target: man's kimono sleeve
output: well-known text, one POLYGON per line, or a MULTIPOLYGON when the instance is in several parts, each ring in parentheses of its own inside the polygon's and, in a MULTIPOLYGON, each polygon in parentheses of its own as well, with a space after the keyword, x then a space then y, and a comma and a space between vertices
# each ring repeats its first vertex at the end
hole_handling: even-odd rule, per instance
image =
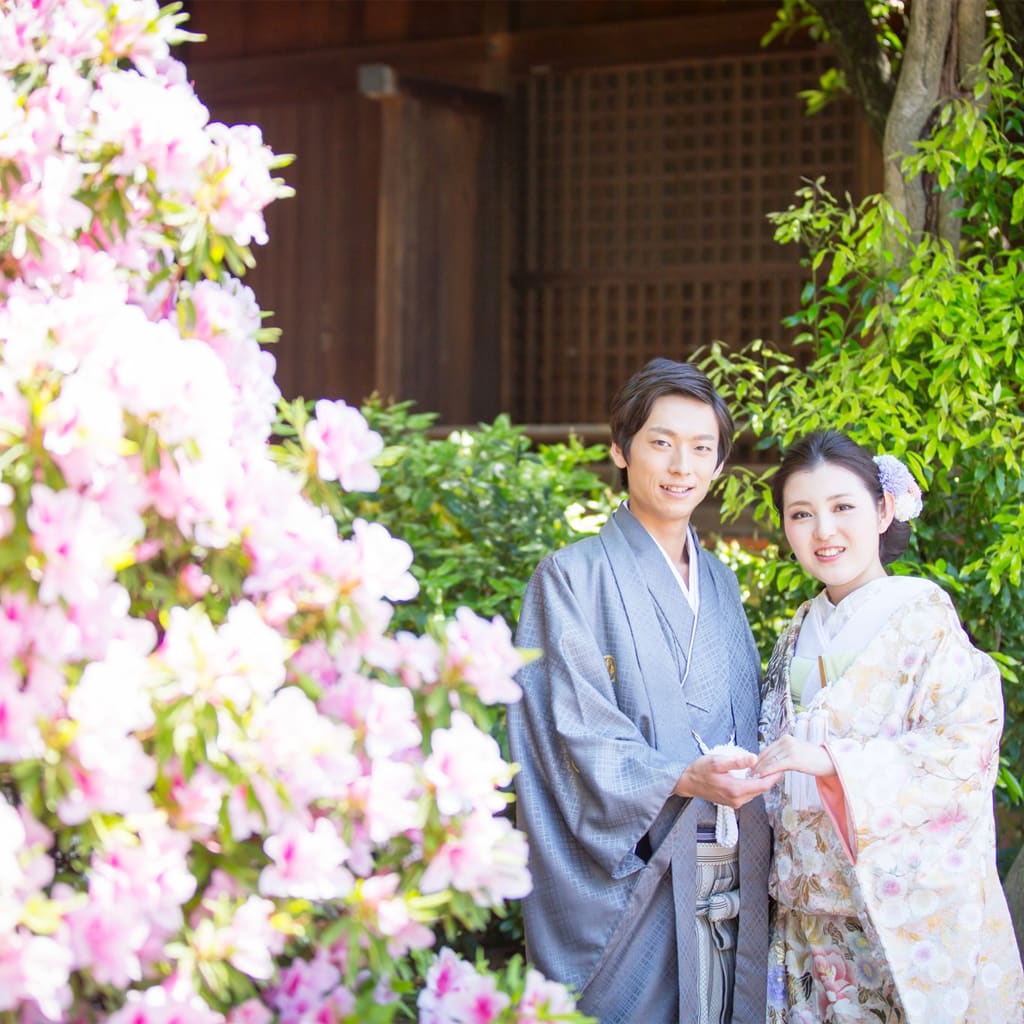
POLYGON ((665 643, 662 637, 634 637, 617 590, 598 576, 571 581, 555 558, 549 557, 537 568, 525 595, 517 636, 518 646, 542 649, 543 655, 520 671, 519 679, 524 691, 522 702, 509 708, 509 730, 512 755, 523 768, 517 786, 546 790, 566 827, 585 850, 613 877, 622 877, 643 866, 633 851, 670 798, 686 763, 665 756, 654 747, 654 716, 639 671, 635 647, 644 643, 665 643))

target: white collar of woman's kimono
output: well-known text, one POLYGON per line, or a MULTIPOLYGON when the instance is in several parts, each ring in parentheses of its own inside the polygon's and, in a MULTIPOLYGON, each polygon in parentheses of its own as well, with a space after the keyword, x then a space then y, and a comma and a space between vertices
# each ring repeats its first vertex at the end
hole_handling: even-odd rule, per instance
POLYGON ((861 649, 876 636, 882 627, 899 608, 914 600, 934 585, 920 577, 902 576, 885 576, 868 582, 851 593, 836 605, 832 604, 824 590, 811 601, 801 632, 796 653, 801 657, 814 657, 835 652, 861 649))

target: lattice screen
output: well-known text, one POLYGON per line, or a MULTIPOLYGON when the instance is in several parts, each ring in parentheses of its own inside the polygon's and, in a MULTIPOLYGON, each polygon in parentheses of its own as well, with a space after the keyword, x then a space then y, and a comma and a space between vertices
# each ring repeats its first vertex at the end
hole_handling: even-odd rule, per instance
POLYGON ((796 309, 802 275, 795 248, 777 246, 764 214, 788 207, 802 177, 825 175, 832 193, 856 189, 859 135, 850 105, 836 106, 808 119, 796 93, 815 84, 827 63, 822 55, 799 54, 690 61, 656 66, 544 73, 532 77, 520 86, 525 138, 523 235, 520 239, 511 366, 514 415, 524 423, 604 422, 609 398, 625 378, 655 354, 684 359, 700 345, 717 338, 737 345, 757 337, 781 339, 780 320, 796 309))

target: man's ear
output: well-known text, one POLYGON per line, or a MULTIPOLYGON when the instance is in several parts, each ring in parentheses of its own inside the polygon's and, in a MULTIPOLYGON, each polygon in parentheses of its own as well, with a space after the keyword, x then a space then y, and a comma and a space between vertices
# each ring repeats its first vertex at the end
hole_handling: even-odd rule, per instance
POLYGON ((628 465, 627 461, 621 449, 618 444, 613 442, 610 448, 611 457, 616 467, 620 469, 626 469, 628 465))

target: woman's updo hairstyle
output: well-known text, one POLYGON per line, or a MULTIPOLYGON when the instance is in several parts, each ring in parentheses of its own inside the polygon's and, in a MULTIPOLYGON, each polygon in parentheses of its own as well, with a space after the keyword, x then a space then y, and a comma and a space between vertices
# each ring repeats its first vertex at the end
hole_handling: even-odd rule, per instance
MULTIPOLYGON (((877 503, 883 501, 883 492, 879 479, 878 468, 870 452, 840 431, 830 429, 810 433, 789 447, 771 481, 772 498, 777 511, 782 515, 784 487, 787 481, 796 472, 813 470, 823 463, 835 464, 853 473, 861 479, 877 503)), ((901 522, 894 518, 887 530, 880 537, 879 553, 882 563, 887 564, 901 557, 907 549, 911 533, 909 522, 901 522)))

